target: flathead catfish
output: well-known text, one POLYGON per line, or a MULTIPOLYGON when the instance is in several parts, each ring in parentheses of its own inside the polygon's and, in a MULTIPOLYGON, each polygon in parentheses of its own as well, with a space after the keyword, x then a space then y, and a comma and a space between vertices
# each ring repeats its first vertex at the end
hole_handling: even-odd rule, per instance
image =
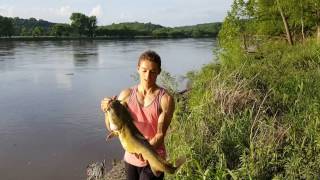
POLYGON ((166 172, 172 174, 176 172, 177 168, 183 164, 186 158, 180 158, 176 162, 176 167, 166 161, 161 157, 157 153, 153 148, 148 141, 140 132, 133 123, 133 120, 129 112, 125 106, 121 104, 121 102, 117 100, 111 100, 110 105, 105 114, 105 118, 106 124, 108 128, 111 132, 108 137, 114 136, 118 136, 120 140, 122 146, 127 152, 141 154, 144 160, 147 160, 154 175, 158 172, 166 172))

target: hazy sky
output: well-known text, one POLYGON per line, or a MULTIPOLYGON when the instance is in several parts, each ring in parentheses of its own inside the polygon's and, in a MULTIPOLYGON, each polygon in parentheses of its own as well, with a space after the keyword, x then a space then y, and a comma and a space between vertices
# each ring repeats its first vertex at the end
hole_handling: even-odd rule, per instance
POLYGON ((191 25, 210 22, 224 21, 223 20, 231 6, 232 0, 64 0, 66 1, 58 0, 0 0, 0 15, 5 16, 27 18, 33 17, 59 23, 68 23, 70 22, 69 18, 72 12, 80 12, 89 15, 93 15, 97 16, 99 26, 113 23, 138 21, 139 22, 149 22, 166 26, 172 26, 191 25))

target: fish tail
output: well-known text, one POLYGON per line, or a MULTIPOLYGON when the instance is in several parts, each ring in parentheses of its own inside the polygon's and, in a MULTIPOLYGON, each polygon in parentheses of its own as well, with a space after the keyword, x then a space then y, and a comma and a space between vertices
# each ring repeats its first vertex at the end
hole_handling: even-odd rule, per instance
POLYGON ((184 165, 185 160, 186 162, 186 157, 182 156, 184 157, 180 157, 175 161, 174 165, 170 163, 166 163, 166 172, 171 173, 169 174, 174 174, 183 163, 184 165))
POLYGON ((187 158, 184 156, 179 157, 178 159, 176 159, 175 163, 175 167, 178 168, 183 164, 186 162, 187 158))

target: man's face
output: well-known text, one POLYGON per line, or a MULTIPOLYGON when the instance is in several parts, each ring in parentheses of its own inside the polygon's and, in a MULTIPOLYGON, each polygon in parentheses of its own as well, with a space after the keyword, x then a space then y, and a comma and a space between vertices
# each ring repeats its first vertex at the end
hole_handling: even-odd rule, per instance
POLYGON ((148 60, 142 60, 141 62, 140 60, 140 65, 138 65, 138 72, 140 77, 140 81, 146 83, 150 85, 152 85, 156 83, 157 76, 159 75, 160 71, 160 70, 157 64, 148 60))

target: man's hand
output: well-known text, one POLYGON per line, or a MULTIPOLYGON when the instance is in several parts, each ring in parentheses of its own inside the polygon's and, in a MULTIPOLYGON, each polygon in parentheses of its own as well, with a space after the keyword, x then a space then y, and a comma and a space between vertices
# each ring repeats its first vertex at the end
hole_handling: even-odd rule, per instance
POLYGON ((118 97, 115 96, 110 97, 112 98, 108 97, 105 97, 101 102, 101 109, 104 113, 105 112, 109 109, 111 101, 116 99, 118 97))
POLYGON ((145 161, 143 157, 142 158, 142 154, 133 153, 135 154, 133 155, 135 155, 138 160, 139 158, 139 160, 144 162, 145 161))

